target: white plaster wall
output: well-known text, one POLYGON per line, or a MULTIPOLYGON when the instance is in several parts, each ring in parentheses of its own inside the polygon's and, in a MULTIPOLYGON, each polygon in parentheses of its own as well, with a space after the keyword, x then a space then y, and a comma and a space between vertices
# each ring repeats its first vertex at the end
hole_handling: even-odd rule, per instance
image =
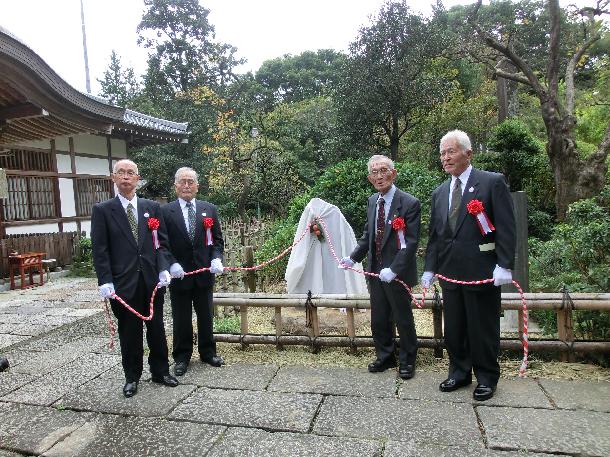
POLYGON ((12 227, 6 227, 6 234, 20 234, 43 233, 54 233, 59 232, 59 228, 57 222, 52 224, 37 224, 27 225, 12 227))
POLYGON ((28 141, 17 144, 19 146, 36 148, 45 149, 50 149, 50 140, 39 140, 37 141, 28 141))
POLYGON ((66 178, 59 178, 59 185, 60 197, 62 216, 67 217, 76 216, 75 208, 75 204, 73 184, 72 179, 66 178))
POLYGON ((102 156, 107 157, 107 144, 105 136, 87 135, 74 135, 74 149, 76 153, 82 153, 93 154, 102 156))
POLYGON ((109 174, 108 163, 107 158, 103 158, 97 159, 98 158, 80 157, 75 157, 76 173, 78 174, 103 175, 108 176, 109 174))
POLYGON ((56 154, 58 171, 60 173, 71 173, 71 160, 69 155, 61 154, 56 154))
POLYGON ((65 222, 63 226, 63 231, 66 232, 73 232, 77 231, 77 227, 76 222, 65 222))
POLYGON ((61 151, 68 151, 69 153, 69 141, 68 136, 64 136, 60 137, 55 137, 55 142, 56 150, 61 151))
MULTIPOLYGON (((84 231, 87 237, 90 237, 91 235, 91 221, 89 220, 84 220, 82 221, 81 222, 81 231, 84 231)), ((74 227, 73 231, 76 231, 76 225, 75 228, 74 227)), ((65 229, 64 227, 64 231, 68 231, 65 229)), ((64 226, 65 228, 65 223, 64 226)))
POLYGON ((111 141, 111 156, 116 157, 127 158, 127 145, 125 140, 111 138, 110 143, 111 141))

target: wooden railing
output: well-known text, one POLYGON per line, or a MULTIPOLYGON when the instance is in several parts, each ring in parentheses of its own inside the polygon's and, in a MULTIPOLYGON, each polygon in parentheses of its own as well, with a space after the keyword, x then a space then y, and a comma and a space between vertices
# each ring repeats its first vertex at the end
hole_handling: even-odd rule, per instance
POLYGON ((25 253, 28 252, 45 252, 45 259, 56 259, 58 266, 64 266, 72 264, 74 256, 76 252, 76 247, 79 240, 77 232, 64 232, 60 233, 20 234, 10 235, 0 240, 0 277, 5 278, 9 277, 8 258, 11 252, 25 253))
MULTIPOLYGON (((283 345, 307 345, 316 350, 323 346, 336 347, 360 347, 373 346, 373 339, 369 336, 355 336, 354 309, 370 309, 369 295, 313 295, 309 297, 302 295, 274 294, 237 294, 215 293, 214 306, 224 306, 239 307, 241 322, 241 334, 215 334, 215 341, 243 344, 273 344, 279 347, 283 345), (320 336, 320 323, 317 311, 318 307, 335 308, 345 308, 347 336, 342 335, 320 336), (248 330, 248 307, 266 307, 275 309, 275 334, 251 334, 248 330), (283 335, 282 308, 301 308, 306 315, 309 335, 283 335)), ((529 339, 529 350, 551 351, 569 355, 579 352, 610 353, 610 341, 581 341, 574 339, 574 332, 559 323, 572 322, 572 310, 595 310, 610 313, 610 293, 576 293, 568 295, 559 293, 525 293, 528 309, 552 309, 558 313, 558 339, 554 340, 529 339)), ((434 348, 436 357, 441 357, 444 346, 442 328, 442 297, 438 293, 430 297, 426 297, 422 309, 432 309, 434 334, 417 338, 419 347, 434 348)), ((521 310, 522 306, 519 294, 513 293, 502 293, 502 310, 521 310)), ((522 346, 522 327, 518 338, 502 338, 501 349, 520 350, 522 346)), ((421 294, 415 294, 416 300, 421 300, 421 294)))

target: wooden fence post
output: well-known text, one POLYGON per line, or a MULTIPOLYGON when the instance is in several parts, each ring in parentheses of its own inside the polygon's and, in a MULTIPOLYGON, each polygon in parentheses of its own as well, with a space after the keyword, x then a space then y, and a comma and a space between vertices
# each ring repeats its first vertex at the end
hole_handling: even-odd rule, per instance
POLYGON ((280 306, 276 306, 275 309, 275 319, 276 335, 277 339, 276 348, 278 350, 283 350, 283 346, 280 342, 279 337, 281 337, 283 332, 282 311, 282 307, 280 306))
POLYGON ((573 308, 573 303, 568 290, 565 286, 562 289, 563 296, 562 301, 562 307, 557 310, 557 320, 558 338, 566 344, 570 349, 570 351, 561 353, 561 361, 566 362, 575 362, 575 355, 573 349, 574 338, 572 312, 573 308))
MULTIPOLYGON (((354 313, 354 309, 351 307, 347 307, 346 310, 347 327, 347 331, 349 338, 353 341, 355 337, 355 330, 354 313)), ((352 344, 350 348, 350 353, 354 355, 357 351, 356 345, 352 344)))

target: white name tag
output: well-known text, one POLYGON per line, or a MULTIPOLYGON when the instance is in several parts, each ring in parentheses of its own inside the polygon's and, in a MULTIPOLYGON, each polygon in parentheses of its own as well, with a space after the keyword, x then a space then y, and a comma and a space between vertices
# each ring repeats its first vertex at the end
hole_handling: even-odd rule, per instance
POLYGON ((489 243, 479 245, 480 252, 491 251, 495 250, 495 243, 493 242, 489 243))

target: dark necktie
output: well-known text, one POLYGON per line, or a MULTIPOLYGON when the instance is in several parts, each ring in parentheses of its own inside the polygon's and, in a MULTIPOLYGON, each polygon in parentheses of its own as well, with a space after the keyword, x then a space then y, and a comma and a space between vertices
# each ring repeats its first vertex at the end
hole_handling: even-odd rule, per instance
POLYGON ((449 212, 449 224, 452 232, 455 232, 456 225, 458 217, 460 205, 462 199, 461 182, 459 178, 456 178, 455 183, 452 194, 451 201, 451 206, 449 212))
POLYGON ((138 241, 138 228, 136 220, 134 214, 134 206, 130 203, 129 202, 126 209, 126 213, 129 224, 133 235, 136 242, 138 241))
POLYGON ((195 213, 192 202, 187 202, 186 205, 188 212, 188 228, 189 236, 192 243, 194 241, 195 231, 195 213))
POLYGON ((376 258, 378 267, 383 266, 381 249, 385 230, 385 201, 381 196, 378 200, 378 209, 375 240, 376 248, 376 258))

